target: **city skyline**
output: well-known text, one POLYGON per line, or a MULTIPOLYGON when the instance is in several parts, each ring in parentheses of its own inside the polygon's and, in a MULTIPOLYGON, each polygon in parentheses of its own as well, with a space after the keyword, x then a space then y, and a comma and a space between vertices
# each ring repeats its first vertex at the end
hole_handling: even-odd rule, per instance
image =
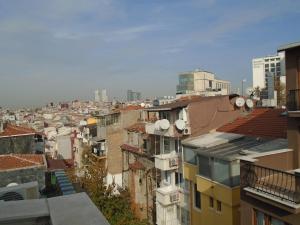
POLYGON ((292 28, 297 26, 300 10, 300 2, 290 1, 255 1, 247 2, 231 1, 231 4, 213 0, 199 1, 154 1, 148 2, 130 1, 90 0, 60 1, 0 1, 0 106, 21 106, 42 105, 48 102, 78 99, 93 99, 93 91, 99 87, 107 89, 109 97, 126 98, 126 89, 140 90, 144 96, 162 95, 175 95, 179 72, 199 68, 211 71, 222 79, 231 81, 233 88, 239 87, 242 80, 246 78, 247 82, 246 86, 252 86, 251 59, 273 54, 280 44, 297 41, 300 32, 292 28))

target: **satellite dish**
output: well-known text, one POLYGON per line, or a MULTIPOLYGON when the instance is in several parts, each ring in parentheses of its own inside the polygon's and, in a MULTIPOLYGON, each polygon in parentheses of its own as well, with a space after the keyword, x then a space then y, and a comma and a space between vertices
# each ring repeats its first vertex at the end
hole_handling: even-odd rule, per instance
POLYGON ((154 125, 155 129, 156 130, 160 130, 161 126, 160 128, 160 122, 162 121, 158 120, 157 120, 154 125))
POLYGON ((240 107, 244 106, 245 102, 244 98, 238 97, 240 98, 237 98, 235 102, 236 106, 240 107))
POLYGON ((177 129, 182 131, 185 127, 185 122, 183 120, 179 119, 175 121, 175 125, 177 129))
POLYGON ((18 186, 18 183, 16 183, 12 182, 14 183, 10 183, 5 187, 9 187, 18 186))
POLYGON ((145 107, 147 105, 145 103, 141 103, 140 105, 141 107, 145 107))
POLYGON ((162 119, 160 122, 160 128, 163 130, 167 130, 170 126, 170 122, 166 119, 162 119))
POLYGON ((253 108, 254 104, 252 100, 251 99, 247 99, 246 102, 247 107, 249 108, 253 108))

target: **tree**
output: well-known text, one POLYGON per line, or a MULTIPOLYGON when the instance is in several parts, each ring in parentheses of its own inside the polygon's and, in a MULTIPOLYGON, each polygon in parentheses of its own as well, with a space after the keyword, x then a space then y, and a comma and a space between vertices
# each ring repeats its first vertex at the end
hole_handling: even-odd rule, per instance
POLYGON ((145 225, 149 224, 145 221, 142 221, 136 218, 130 206, 130 195, 127 189, 117 188, 115 184, 109 185, 106 184, 105 180, 107 173, 103 160, 97 158, 92 155, 88 147, 86 147, 83 152, 82 157, 84 165, 84 176, 78 179, 86 193, 87 192, 91 199, 94 203, 104 215, 111 225, 145 225))

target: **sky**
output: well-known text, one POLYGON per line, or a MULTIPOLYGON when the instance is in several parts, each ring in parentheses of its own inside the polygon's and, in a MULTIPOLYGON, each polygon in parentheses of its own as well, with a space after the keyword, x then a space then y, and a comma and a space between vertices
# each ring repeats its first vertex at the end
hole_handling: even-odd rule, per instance
POLYGON ((178 73, 198 68, 214 72, 219 78, 231 81, 233 88, 240 87, 243 79, 247 80, 246 86, 252 86, 252 58, 274 54, 280 45, 292 42, 300 41, 300 0, 251 0, 246 1, 232 0, 85 0, 0 0, 0 106, 18 107, 43 105, 51 101, 62 101, 78 99, 86 100, 93 99, 94 90, 105 88, 110 98, 125 99, 127 89, 141 91, 144 97, 175 95, 178 73))

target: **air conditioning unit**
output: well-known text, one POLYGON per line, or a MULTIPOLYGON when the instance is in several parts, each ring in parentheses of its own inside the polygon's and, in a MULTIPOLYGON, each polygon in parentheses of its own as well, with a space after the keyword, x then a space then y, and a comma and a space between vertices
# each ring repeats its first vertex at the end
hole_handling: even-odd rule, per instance
POLYGON ((174 167, 178 166, 178 158, 171 158, 173 159, 169 159, 169 167, 174 167))
POLYGON ((178 192, 170 194, 170 201, 171 203, 179 201, 179 193, 178 192))
POLYGON ((190 127, 186 127, 185 129, 184 127, 183 134, 184 135, 190 135, 191 133, 191 128, 190 127))
POLYGON ((21 184, 17 185, 19 184, 8 185, 7 187, 0 188, 0 201, 14 201, 19 200, 34 199, 38 199, 39 197, 39 193, 38 182, 34 181, 35 182, 30 182, 21 184))

